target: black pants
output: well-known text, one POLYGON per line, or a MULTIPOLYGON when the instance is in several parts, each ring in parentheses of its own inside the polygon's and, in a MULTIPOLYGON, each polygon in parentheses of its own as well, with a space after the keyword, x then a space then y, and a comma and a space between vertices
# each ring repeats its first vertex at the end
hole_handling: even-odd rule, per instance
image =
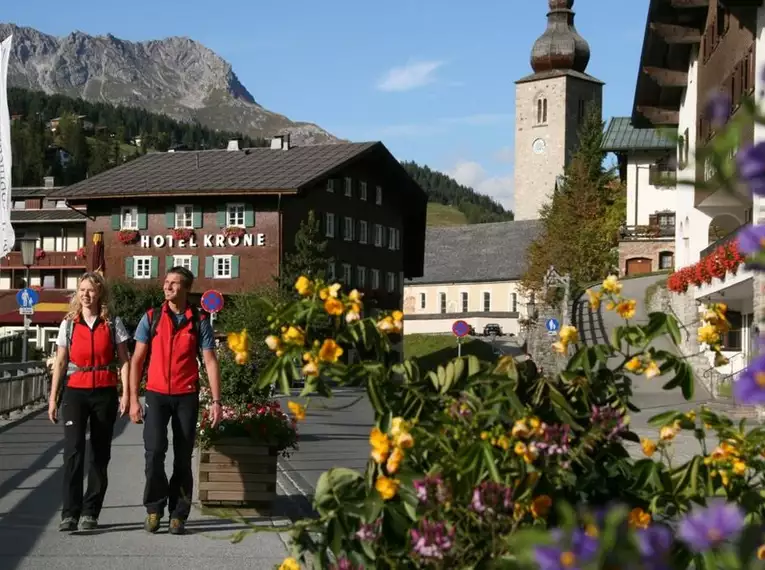
POLYGON ((60 412, 60 421, 63 421, 64 433, 64 477, 62 518, 71 517, 78 518, 82 515, 98 517, 102 508, 108 484, 108 466, 111 456, 111 445, 118 408, 118 393, 116 388, 79 389, 66 387, 63 394, 60 412), (86 431, 89 423, 90 430, 87 492, 83 496, 86 431))
POLYGON ((148 513, 163 515, 167 505, 171 517, 186 520, 190 514, 193 488, 192 457, 196 435, 199 405, 199 397, 197 393, 178 395, 166 395, 146 390, 145 397, 144 427, 145 467, 146 481, 144 495, 144 504, 148 513), (165 459, 168 448, 168 422, 172 424, 173 436, 173 472, 169 482, 165 470, 165 459))

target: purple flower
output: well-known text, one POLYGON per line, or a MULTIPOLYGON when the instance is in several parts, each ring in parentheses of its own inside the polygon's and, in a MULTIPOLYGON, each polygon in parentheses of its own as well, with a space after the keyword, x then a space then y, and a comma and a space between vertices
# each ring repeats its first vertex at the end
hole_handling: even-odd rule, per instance
POLYGON ((544 439, 536 443, 536 447, 543 452, 544 455, 552 456, 555 455, 562 455, 566 453, 570 450, 570 426, 566 424, 561 425, 544 425, 544 439))
POLYGON ((727 503, 723 500, 714 500, 709 502, 707 507, 696 507, 680 523, 678 535, 692 552, 701 553, 709 550, 736 536, 742 529, 744 525, 744 515, 742 511, 737 505, 727 503))
POLYGON ((739 243, 739 248, 742 253, 747 254, 757 254, 765 248, 765 225, 754 225, 750 224, 741 229, 737 234, 737 238, 739 243))
POLYGON ((360 566, 358 567, 352 564, 352 562, 346 558, 340 558, 337 563, 330 566, 330 570, 363 570, 363 567, 360 566))
POLYGON ((761 195, 765 195, 765 142, 761 142, 755 145, 751 145, 739 150, 736 156, 736 160, 740 176, 748 185, 753 194, 761 195))
POLYGON ((638 544, 643 560, 647 568, 658 570, 669 568, 668 563, 668 558, 673 541, 673 537, 670 529, 663 525, 653 525, 646 529, 641 529, 637 531, 638 544))
POLYGON ((447 528, 444 522, 439 522, 422 519, 419 523, 418 528, 409 530, 412 542, 412 551, 421 558, 432 560, 440 560, 444 558, 444 555, 450 551, 454 544, 455 531, 453 527, 447 528))
POLYGON ((713 92, 708 98, 705 109, 705 115, 714 127, 720 127, 725 125, 729 118, 732 105, 730 96, 724 93, 718 92, 713 92))
POLYGON ((472 496, 471 507, 476 513, 490 515, 512 513, 513 509, 512 494, 512 489, 504 485, 495 482, 485 481, 475 488, 472 496))
POLYGON ((367 523, 361 524, 359 529, 356 533, 357 538, 362 541, 375 541, 380 535, 382 522, 382 518, 379 518, 372 523, 367 523))
POLYGON ((605 436, 607 440, 613 440, 622 432, 626 429, 624 414, 621 410, 618 410, 608 405, 600 407, 593 405, 590 419, 592 424, 599 427, 605 432, 605 436))
POLYGON ((418 501, 423 504, 434 504, 441 505, 449 500, 450 494, 439 474, 435 474, 427 476, 423 479, 414 481, 413 484, 418 501))
POLYGON ((747 405, 757 405, 765 403, 765 355, 761 355, 753 359, 732 386, 733 390, 734 399, 737 403, 747 405))
POLYGON ((577 530, 572 533, 570 544, 568 548, 564 547, 542 546, 534 548, 535 559, 541 570, 578 570, 595 556, 598 550, 598 543, 596 538, 587 535, 581 530, 577 530))

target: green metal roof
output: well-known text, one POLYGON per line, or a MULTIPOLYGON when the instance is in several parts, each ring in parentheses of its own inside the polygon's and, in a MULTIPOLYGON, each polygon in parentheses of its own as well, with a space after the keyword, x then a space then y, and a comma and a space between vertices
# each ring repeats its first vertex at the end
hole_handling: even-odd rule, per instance
POLYGON ((612 152, 643 150, 670 150, 675 148, 676 144, 674 140, 666 137, 676 136, 676 129, 636 128, 632 126, 630 117, 613 117, 610 122, 605 132, 602 145, 603 151, 612 152))

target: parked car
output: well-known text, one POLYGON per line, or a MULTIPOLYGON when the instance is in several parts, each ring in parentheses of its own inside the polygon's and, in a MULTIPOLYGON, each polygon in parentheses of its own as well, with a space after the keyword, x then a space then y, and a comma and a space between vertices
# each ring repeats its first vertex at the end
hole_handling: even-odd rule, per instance
POLYGON ((500 325, 496 323, 490 323, 485 326, 483 332, 483 336, 491 336, 493 335, 498 336, 502 336, 502 331, 500 325))

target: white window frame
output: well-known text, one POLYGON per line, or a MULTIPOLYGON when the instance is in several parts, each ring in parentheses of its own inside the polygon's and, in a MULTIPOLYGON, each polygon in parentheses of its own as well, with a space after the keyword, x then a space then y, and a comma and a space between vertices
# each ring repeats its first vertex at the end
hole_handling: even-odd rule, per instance
POLYGON ((394 233, 395 237, 395 250, 400 250, 401 246, 401 233, 400 229, 396 228, 394 233))
POLYGON ((327 212, 325 215, 325 237, 330 238, 335 238, 335 218, 334 213, 327 212))
POLYGON ((328 261, 327 270, 327 279, 328 281, 332 281, 336 280, 336 263, 333 261, 329 262, 328 261))
POLYGON ((147 279, 151 279, 152 260, 152 256, 133 256, 133 278, 142 280, 147 279), (146 263, 146 267, 142 266, 146 263), (139 269, 141 270, 139 275, 139 269))
POLYGON ((366 202, 368 198, 367 193, 368 185, 367 187, 367 182, 361 180, 360 185, 360 199, 366 202))
POLYGON ((469 291, 460 291, 460 304, 461 312, 465 313, 469 311, 469 291))
POLYGON ((351 285, 352 276, 351 265, 347 263, 342 263, 342 273, 343 271, 342 279, 343 283, 347 286, 351 285))
POLYGON ((228 203, 226 206, 226 227, 245 227, 245 213, 246 209, 244 203, 228 203), (239 220, 241 216, 241 223, 239 220))
POLYGON ((135 206, 124 206, 120 208, 120 229, 125 230, 138 230, 138 208, 135 206), (126 214, 129 214, 129 218, 128 223, 126 223, 126 214))
POLYGON ((388 292, 395 292, 396 288, 396 278, 395 273, 391 272, 387 272, 387 288, 388 292))
POLYGON ((233 254, 220 254, 218 255, 213 255, 213 279, 232 279, 232 270, 233 254), (228 264, 227 275, 225 271, 219 272, 219 263, 220 261, 222 266, 220 268, 225 269, 227 260, 228 264))
POLYGON ((518 293, 514 292, 510 294, 510 311, 513 312, 518 312, 518 303, 517 294, 518 293))
POLYGON ((382 187, 378 185, 376 186, 375 203, 377 205, 382 205, 382 187))
POLYGON ((426 308, 426 295, 423 291, 419 294, 420 296, 420 310, 425 310, 426 308))
POLYGON ((362 266, 357 266, 357 281, 356 285, 361 288, 365 288, 367 279, 366 278, 366 267, 362 266))
POLYGON ((354 237, 354 221, 352 217, 346 216, 344 218, 344 228, 343 235, 344 241, 353 241, 354 237))
POLYGON ((381 289, 380 288, 380 270, 378 269, 372 269, 372 289, 377 290, 381 289))
POLYGON ((178 266, 183 267, 192 272, 192 255, 173 255, 173 266, 178 266))
POLYGON ((327 192, 333 193, 334 192, 335 184, 335 179, 328 179, 327 182, 327 189, 326 187, 327 192))
POLYGON ((369 231, 368 222, 364 220, 360 220, 359 231, 359 243, 364 244, 368 244, 368 235, 369 231))
POLYGON ((396 228, 390 227, 388 229, 388 242, 389 240, 388 246, 389 250, 395 250, 396 248, 396 228))
POLYGON ((193 229, 194 225, 193 220, 194 209, 192 204, 178 204, 175 208, 175 228, 193 229))
POLYGON ((382 247, 383 245, 384 233, 382 224, 375 224, 375 236, 374 243, 375 247, 382 247))
POLYGON ((346 177, 345 180, 345 196, 348 197, 352 197, 353 195, 353 182, 351 177, 346 177))
POLYGON ((446 314, 448 308, 447 295, 444 291, 438 293, 439 297, 439 305, 438 310, 440 314, 446 314))
POLYGON ((491 312, 491 303, 492 299, 491 298, 492 296, 490 291, 484 291, 482 292, 481 303, 481 312, 491 312), (486 306, 486 296, 488 295, 489 306, 487 310, 486 306))

